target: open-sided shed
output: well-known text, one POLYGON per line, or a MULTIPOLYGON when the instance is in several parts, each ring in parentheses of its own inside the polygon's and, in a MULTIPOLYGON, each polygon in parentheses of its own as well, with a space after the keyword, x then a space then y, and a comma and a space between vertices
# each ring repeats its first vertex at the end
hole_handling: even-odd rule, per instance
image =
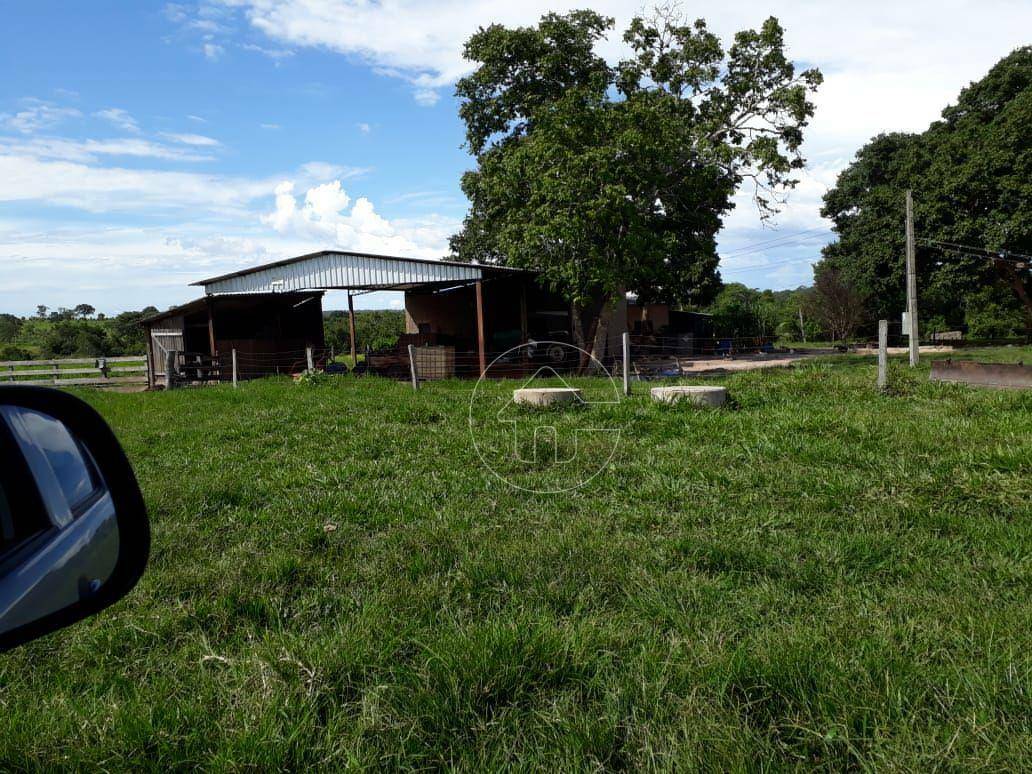
POLYGON ((355 342, 353 296, 374 291, 404 291, 408 334, 421 344, 444 347, 455 353, 475 353, 479 373, 484 371, 489 353, 498 352, 526 341, 531 334, 543 337, 557 331, 569 336, 569 306, 535 282, 536 273, 513 268, 338 251, 323 251, 246 269, 193 283, 203 287, 207 297, 217 299, 255 294, 270 295, 332 290, 347 290, 353 348, 355 342))

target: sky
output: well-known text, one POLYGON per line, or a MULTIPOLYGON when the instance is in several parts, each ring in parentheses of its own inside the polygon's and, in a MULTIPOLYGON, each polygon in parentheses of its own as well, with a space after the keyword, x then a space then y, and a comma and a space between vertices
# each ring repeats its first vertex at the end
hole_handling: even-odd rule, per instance
MULTIPOLYGON (((0 13, 0 311, 31 315, 41 303, 53 309, 87 303, 108 314, 184 302, 200 294, 190 282, 256 264, 326 248, 441 259, 467 208, 458 179, 474 163, 464 148, 453 83, 472 68, 462 57, 462 44, 479 26, 533 24, 543 12, 589 6, 616 19, 616 32, 599 49, 613 63, 623 54, 619 34, 643 5, 641 0, 497 3, 478 0, 207 0, 177 3, 97 0, 85 3, 7 0, 0 13)), ((775 223, 763 225, 747 193, 740 194, 719 238, 723 278, 761 288, 791 288, 812 280, 811 266, 832 234, 819 214, 821 197, 863 144, 880 131, 922 131, 960 91, 1015 47, 1030 43, 1032 2, 756 2, 682 4, 686 16, 703 16, 724 39, 775 14, 785 27, 788 53, 800 67, 819 66, 825 77, 804 148, 808 166, 775 223)), ((371 294, 355 299, 359 309, 399 305, 396 294, 371 294)))

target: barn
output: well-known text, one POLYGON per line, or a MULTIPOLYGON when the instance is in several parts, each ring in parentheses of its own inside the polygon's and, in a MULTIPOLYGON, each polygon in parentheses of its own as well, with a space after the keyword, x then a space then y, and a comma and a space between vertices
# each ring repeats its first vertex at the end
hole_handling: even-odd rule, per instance
MULTIPOLYGON (((176 369, 188 368, 198 380, 227 380, 227 352, 236 351, 241 378, 269 373, 293 373, 306 367, 306 350, 324 350, 322 296, 326 290, 346 290, 351 321, 352 357, 360 353, 354 337, 354 297, 374 291, 403 291, 407 330, 394 352, 367 353, 362 366, 391 376, 407 373, 407 345, 416 345, 424 377, 478 376, 495 356, 528 341, 573 341, 569 303, 540 283, 537 272, 515 268, 342 251, 321 251, 237 271, 192 283, 203 288, 202 298, 146 319, 152 385, 162 382, 171 357, 176 369)), ((666 304, 643 304, 633 298, 613 316, 608 351, 618 353, 621 333, 629 330, 642 336, 673 332, 689 338, 701 334, 699 318, 672 309, 666 304)))

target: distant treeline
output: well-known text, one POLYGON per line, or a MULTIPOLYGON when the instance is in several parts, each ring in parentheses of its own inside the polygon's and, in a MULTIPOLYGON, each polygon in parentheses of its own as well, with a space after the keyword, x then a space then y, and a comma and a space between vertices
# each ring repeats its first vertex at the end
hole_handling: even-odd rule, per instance
POLYGON ((152 306, 139 311, 125 312, 113 317, 97 314, 92 306, 83 304, 71 309, 61 308, 53 312, 44 306, 38 307, 36 316, 24 317, 0 313, 0 360, 24 360, 42 358, 120 356, 144 354, 146 347, 146 334, 139 321, 158 310, 152 306))
MULTIPOLYGON (((375 350, 394 346, 400 335, 405 332, 405 313, 401 310, 357 310, 355 314, 356 320, 356 337, 359 351, 364 351, 367 346, 375 350)), ((350 335, 347 311, 332 310, 324 312, 324 333, 327 346, 339 353, 346 353, 350 351, 350 335)))
MULTIPOLYGON (((84 304, 72 309, 61 308, 53 312, 44 306, 38 307, 36 315, 27 318, 0 312, 0 360, 24 360, 45 358, 114 356, 144 354, 146 350, 146 332, 140 322, 143 318, 159 312, 154 306, 109 317, 97 313, 93 307, 84 304)), ((358 346, 363 350, 368 346, 374 349, 393 346, 406 327, 404 312, 400 310, 363 310, 355 312, 358 346)), ((324 329, 327 346, 332 346, 339 352, 349 352, 350 342, 347 312, 327 311, 324 315, 324 329)))

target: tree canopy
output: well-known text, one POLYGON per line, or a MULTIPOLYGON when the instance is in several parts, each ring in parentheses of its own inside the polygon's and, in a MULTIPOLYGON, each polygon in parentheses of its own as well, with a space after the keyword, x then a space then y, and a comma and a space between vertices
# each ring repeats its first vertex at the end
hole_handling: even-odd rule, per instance
POLYGON ((822 214, 833 221, 839 238, 825 249, 818 270, 833 269, 865 298, 869 316, 895 319, 905 307, 904 196, 908 188, 913 190, 918 249, 919 311, 932 326, 956 326, 967 323, 975 335, 1006 335, 1032 325, 1029 272, 1010 260, 990 260, 981 254, 940 244, 966 245, 999 252, 1032 253, 1032 75, 1032 47, 1022 47, 1004 58, 981 80, 968 86, 929 129, 920 134, 882 134, 864 146, 825 197, 822 214))
POLYGON ((540 269, 544 280, 572 301, 575 335, 582 346, 594 336, 597 351, 616 300, 631 289, 643 298, 704 304, 719 288, 715 237, 741 183, 749 181, 762 217, 776 211, 781 193, 794 185, 793 172, 805 164, 800 151, 804 129, 814 109, 808 97, 822 79, 817 70, 798 71, 784 53, 784 33, 776 18, 767 19, 759 29, 739 32, 727 51, 702 19, 688 25, 668 12, 633 20, 623 36, 633 55, 613 67, 594 51, 596 43, 613 27, 613 20, 587 10, 545 15, 537 26, 511 29, 498 25, 482 28, 466 43, 465 55, 479 66, 456 86, 468 145, 478 165, 463 176, 462 187, 472 204, 461 231, 451 241, 459 259, 540 269))

